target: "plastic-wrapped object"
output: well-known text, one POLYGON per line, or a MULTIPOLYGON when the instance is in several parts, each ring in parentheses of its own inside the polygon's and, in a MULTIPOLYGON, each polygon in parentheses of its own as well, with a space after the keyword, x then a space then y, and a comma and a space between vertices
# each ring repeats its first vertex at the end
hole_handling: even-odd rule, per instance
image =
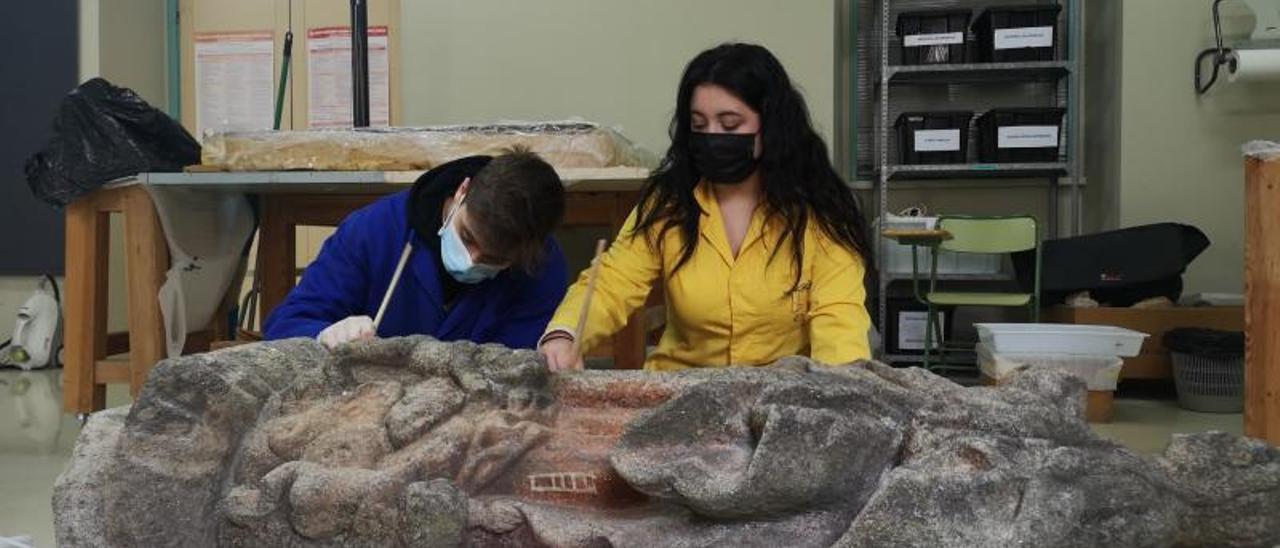
POLYGON ((233 281, 242 259, 242 252, 254 233, 255 225, 251 206, 246 196, 238 193, 216 192, 149 186, 147 190, 157 211, 170 253, 170 266, 158 296, 165 329, 167 356, 171 358, 182 355, 187 335, 208 327, 233 281))
POLYGON ((1262 140, 1255 140, 1248 142, 1242 146, 1242 152, 1245 157, 1259 159, 1263 161, 1271 161, 1276 159, 1280 159, 1280 143, 1262 140))
POLYGON ((25 168, 26 177, 31 190, 39 199, 57 206, 62 206, 112 180, 144 172, 180 171, 185 167, 200 162, 200 146, 179 123, 147 103, 132 90, 115 86, 102 78, 94 78, 74 89, 63 101, 55 118, 53 136, 42 150, 28 159, 25 168))
POLYGON ((528 148, 558 168, 597 168, 619 166, 651 166, 656 162, 652 155, 632 143, 616 131, 592 123, 571 121, 567 122, 511 122, 488 125, 464 125, 411 128, 367 128, 334 130, 206 132, 202 162, 207 167, 231 171, 309 170, 324 171, 398 171, 425 170, 458 158, 474 155, 496 155, 515 147, 528 148))

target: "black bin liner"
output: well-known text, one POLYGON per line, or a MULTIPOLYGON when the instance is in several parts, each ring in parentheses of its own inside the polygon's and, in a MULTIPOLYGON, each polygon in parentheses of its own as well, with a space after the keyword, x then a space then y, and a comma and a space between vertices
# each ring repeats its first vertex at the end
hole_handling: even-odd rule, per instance
MULTIPOLYGON (((1042 245, 1043 262, 1041 272, 1042 302, 1047 305, 1062 303, 1070 294, 1089 290, 1093 299, 1110 306, 1127 307, 1146 299, 1163 296, 1175 301, 1182 295, 1182 276, 1186 267, 1211 244, 1205 234, 1193 226, 1174 223, 1160 223, 1077 237, 1045 241, 1042 245)), ((1020 284, 1026 292, 1033 288, 1034 252, 1022 252, 1014 255, 1013 260, 1020 284)))
POLYGON ((65 97, 55 118, 53 136, 42 150, 28 159, 25 166, 27 181, 35 197, 55 206, 62 206, 110 181, 142 172, 175 172, 200 161, 200 145, 179 123, 147 103, 132 90, 115 86, 102 78, 94 78, 80 85, 65 97))
POLYGON ((1163 340, 1165 347, 1174 352, 1190 355, 1195 357, 1219 360, 1241 359, 1245 352, 1245 341, 1243 332, 1235 331, 1226 331, 1203 328, 1177 328, 1167 331, 1164 335, 1163 340))

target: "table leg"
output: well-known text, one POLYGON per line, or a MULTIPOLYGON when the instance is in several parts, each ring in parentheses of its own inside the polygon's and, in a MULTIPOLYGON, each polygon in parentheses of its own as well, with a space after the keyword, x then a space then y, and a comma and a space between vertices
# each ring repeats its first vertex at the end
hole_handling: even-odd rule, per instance
POLYGON ((1275 212, 1280 203, 1280 161, 1266 162, 1250 158, 1246 163, 1245 233, 1246 237, 1245 268, 1246 301, 1245 312, 1246 348, 1244 430, 1245 435, 1267 441, 1273 444, 1280 444, 1280 307, 1280 241, 1280 223, 1275 212))
POLYGON ((296 258, 296 226, 290 222, 288 213, 282 201, 270 195, 263 195, 261 202, 260 225, 258 247, 257 269, 261 284, 260 305, 260 316, 264 326, 271 311, 285 300, 295 284, 296 258))
POLYGON ((169 253, 160 221, 149 195, 142 187, 131 187, 125 200, 124 213, 125 218, 126 274, 128 281, 128 317, 130 337, 130 392, 136 399, 152 367, 167 355, 164 323, 158 296, 169 265, 169 253))
POLYGON ((109 214, 98 210, 92 195, 67 205, 65 217, 65 259, 64 308, 64 346, 63 409, 71 413, 87 413, 105 408, 105 386, 94 382, 95 363, 106 356, 106 342, 109 237, 110 233, 109 214))

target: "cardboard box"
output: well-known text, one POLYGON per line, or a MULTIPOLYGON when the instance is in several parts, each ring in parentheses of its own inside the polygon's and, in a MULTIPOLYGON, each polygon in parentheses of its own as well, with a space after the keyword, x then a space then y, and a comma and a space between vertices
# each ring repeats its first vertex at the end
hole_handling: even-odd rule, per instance
MULTIPOLYGON (((1089 390, 1087 394, 1085 416, 1086 421, 1090 423, 1111 423, 1113 416, 1114 391, 1089 390)), ((980 377, 981 384, 988 386, 996 386, 1000 384, 998 380, 983 373, 980 377)))
POLYGON ((1244 331, 1244 316, 1243 307, 1175 307, 1156 309, 1114 308, 1073 308, 1061 306, 1045 310, 1041 317, 1043 322, 1117 326, 1150 334, 1137 357, 1125 359, 1125 365, 1121 373, 1121 379, 1157 379, 1172 378, 1171 363, 1168 350, 1163 345, 1163 334, 1172 329, 1182 327, 1198 327, 1234 331, 1244 331))

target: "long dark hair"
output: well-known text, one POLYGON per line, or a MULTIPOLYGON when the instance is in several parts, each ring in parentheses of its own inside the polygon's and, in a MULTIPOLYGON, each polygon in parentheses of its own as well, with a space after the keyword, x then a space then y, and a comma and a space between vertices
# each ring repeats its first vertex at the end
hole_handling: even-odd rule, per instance
POLYGON ((701 211, 694 197, 694 189, 701 177, 690 157, 691 105, 693 92, 699 85, 714 84, 732 93, 761 116, 762 153, 758 166, 762 181, 766 213, 783 219, 785 229, 772 250, 775 257, 789 236, 796 274, 793 290, 799 283, 803 261, 803 235, 812 217, 830 238, 868 259, 868 247, 859 205, 832 166, 823 140, 813 129, 805 102, 780 63, 765 47, 752 44, 726 43, 698 54, 685 69, 678 88, 676 109, 669 129, 671 145, 661 163, 642 190, 633 239, 658 226, 657 245, 662 246, 662 234, 677 228, 683 237, 681 255, 673 270, 678 270, 691 258, 697 243, 701 211))

